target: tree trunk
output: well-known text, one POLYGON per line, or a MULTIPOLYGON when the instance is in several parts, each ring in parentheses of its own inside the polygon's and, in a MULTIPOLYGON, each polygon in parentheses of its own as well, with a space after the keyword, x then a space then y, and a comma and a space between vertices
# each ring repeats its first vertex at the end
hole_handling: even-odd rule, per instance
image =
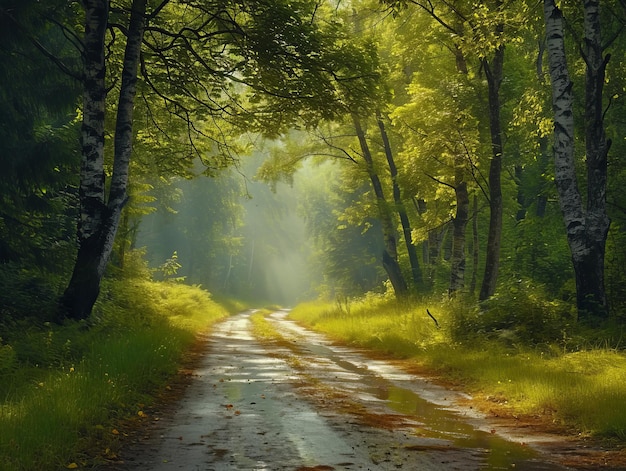
MULTIPOLYGON (((489 191, 490 219, 486 252, 485 271, 479 296, 479 300, 485 300, 492 296, 495 292, 499 267, 502 226, 502 199, 501 180, 502 158, 503 149, 501 132, 500 113, 501 106, 499 92, 503 72, 504 46, 500 45, 496 50, 492 61, 482 60, 488 84, 489 115, 492 155, 489 172, 489 191)), ((500 24, 497 31, 502 34, 503 28, 500 24)))
POLYGON ((422 274, 416 247, 412 241, 412 230, 406 209, 402 200, 400 187, 397 182, 397 169, 386 130, 380 113, 377 113, 377 121, 390 171, 393 187, 393 193, 394 201, 401 223, 403 231, 403 235, 408 255, 411 268, 412 280, 416 289, 420 290, 423 286, 422 274))
POLYGON ((605 289, 604 274, 605 249, 610 223, 606 210, 607 166, 607 157, 611 142, 606 139, 604 124, 603 91, 605 80, 605 72, 610 56, 602 56, 600 12, 600 0, 586 0, 584 4, 584 27, 585 33, 583 53, 586 65, 585 119, 586 140, 587 190, 587 203, 585 229, 587 250, 585 256, 577 262, 581 268, 576 269, 578 310, 585 315, 608 317, 608 306, 605 289))
POLYGON ((398 262, 396 233, 394 224, 389 211, 380 180, 375 170, 372 156, 363 130, 357 116, 353 115, 353 121, 369 177, 372 184, 377 201, 379 215, 383 232, 384 243, 385 247, 382 256, 382 264, 388 275, 397 297, 402 297, 406 295, 408 290, 407 285, 398 262))
POLYGON ((607 317, 608 311, 604 283, 604 259, 606 239, 610 222, 605 210, 606 186, 606 159, 609 145, 605 139, 602 114, 602 91, 607 60, 601 57, 599 14, 598 1, 585 1, 585 47, 583 52, 587 66, 586 103, 586 136, 588 191, 587 211, 583 211, 583 204, 576 177, 574 148, 573 87, 569 74, 565 53, 563 16, 553 0, 544 0, 544 9, 554 117, 554 141, 555 181, 565 225, 575 273, 577 294, 577 307, 581 320, 592 321, 607 317))
POLYGON ((550 165, 549 146, 547 137, 541 137, 539 143, 539 149, 538 164, 541 171, 542 179, 542 184, 536 200, 536 208, 535 215, 540 218, 546 217, 545 216, 548 200, 547 192, 548 192, 549 179, 543 176, 547 174, 550 165))
POLYGON ((478 224, 478 198, 476 194, 473 194, 473 207, 472 214, 473 212, 472 229, 472 275, 469 290, 470 294, 474 295, 476 288, 479 263, 479 247, 478 224))
POLYGON ((145 20, 146 0, 133 0, 123 67, 114 142, 114 165, 107 203, 105 199, 104 154, 105 89, 105 33, 108 22, 108 0, 85 0, 84 76, 83 122, 81 134, 82 148, 81 177, 79 196, 80 202, 80 218, 78 226, 79 249, 72 277, 61 299, 63 314, 71 319, 83 319, 89 316, 99 293, 101 280, 110 257, 122 210, 125 202, 132 142, 132 120, 136 90, 137 73, 145 20))
POLYGON ((465 269, 466 263, 465 250, 466 228, 469 218, 469 197, 467 189, 467 182, 461 181, 455 186, 456 204, 456 213, 453 222, 453 232, 451 262, 451 270, 449 290, 449 295, 452 296, 458 291, 464 289, 465 269))
MULTIPOLYGON (((454 160, 455 174, 455 183, 454 188, 456 200, 456 212, 453 222, 452 251, 451 258, 451 266, 449 290, 449 296, 451 297, 458 291, 462 290, 465 285, 465 279, 466 257, 465 251, 466 241, 466 228, 469 218, 469 196, 465 176, 463 155, 456 155, 454 160)), ((454 50, 457 72, 465 76, 469 73, 465 57, 461 49, 455 44, 454 50)), ((459 30, 463 27, 459 25, 459 30)))
POLYGON ((447 223, 442 226, 428 230, 428 238, 425 244, 427 255, 428 279, 427 278, 428 287, 431 291, 434 288, 437 276, 437 269, 438 267, 441 249, 446 233, 448 227, 447 223))

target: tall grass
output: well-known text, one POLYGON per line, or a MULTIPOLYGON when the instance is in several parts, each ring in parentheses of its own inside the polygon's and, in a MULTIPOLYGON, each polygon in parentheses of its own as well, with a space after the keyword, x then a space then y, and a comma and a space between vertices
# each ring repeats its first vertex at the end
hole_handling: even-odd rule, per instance
POLYGON ((113 450, 123 430, 118 430, 121 419, 144 414, 143 409, 153 395, 177 370, 186 349, 194 342, 196 335, 228 313, 211 299, 209 294, 199 288, 170 283, 139 280, 108 281, 93 314, 90 326, 73 322, 62 326, 18 324, 5 334, 0 354, 0 470, 28 471, 63 469, 90 465, 113 450))
POLYGON ((543 301, 531 305, 518 303, 505 315, 503 305, 498 305, 501 315, 473 310, 458 301, 405 305, 380 297, 370 297, 343 305, 328 303, 302 304, 291 312, 291 318, 343 342, 380 351, 409 360, 411 364, 473 394, 478 405, 514 415, 528 414, 542 418, 547 422, 583 433, 626 438, 626 410, 623 406, 626 400, 626 355, 617 349, 593 347, 581 341, 573 342, 574 330, 563 330, 570 318, 557 305, 552 313, 543 301), (439 329, 426 312, 427 307, 437 320, 439 329), (522 317, 524 309, 533 310, 533 316, 522 317), (520 321, 513 325, 505 316, 514 316, 520 321), (545 331, 538 328, 545 323, 545 331))

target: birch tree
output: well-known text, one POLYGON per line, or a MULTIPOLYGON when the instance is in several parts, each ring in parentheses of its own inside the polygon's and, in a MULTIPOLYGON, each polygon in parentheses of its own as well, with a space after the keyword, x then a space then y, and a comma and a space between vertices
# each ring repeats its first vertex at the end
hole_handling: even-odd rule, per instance
POLYGON ((610 141, 606 139, 604 124, 603 91, 606 69, 610 56, 603 54, 599 1, 588 0, 584 1, 584 36, 581 52, 586 65, 585 104, 585 140, 587 180, 586 208, 578 186, 575 162, 575 140, 573 83, 569 72, 565 49, 565 30, 563 13, 553 0, 544 0, 544 10, 549 67, 552 89, 552 100, 554 116, 554 147, 555 181, 566 229, 576 281, 577 303, 580 319, 589 321, 608 317, 608 309, 604 283, 604 260, 606 243, 610 222, 606 209, 607 163, 610 141))
POLYGON ((84 0, 84 34, 80 46, 84 62, 82 81, 84 87, 78 252, 73 274, 61 301, 62 315, 80 320, 89 316, 110 256, 123 208, 126 202, 133 137, 133 115, 139 72, 142 87, 158 98, 170 117, 185 122, 185 135, 174 137, 187 139, 196 157, 205 158, 208 152, 222 154, 227 161, 237 159, 230 151, 231 140, 219 125, 239 126, 240 132, 253 131, 274 134, 289 126, 334 115, 334 82, 346 81, 357 88, 358 76, 351 67, 351 51, 336 40, 340 35, 338 24, 325 17, 323 22, 320 4, 306 0, 285 2, 205 1, 164 0, 153 4, 145 0, 133 0, 129 9, 124 4, 112 6, 110 0, 84 0), (107 93, 118 93, 113 142, 113 164, 109 167, 105 161, 105 122, 107 115, 107 93), (107 59, 113 56, 120 41, 123 45, 124 54, 120 77, 107 59), (105 171, 111 168, 110 181, 105 171))
POLYGON ((147 0, 132 0, 116 119, 113 172, 107 194, 104 169, 105 148, 106 82, 105 50, 110 8, 109 0, 85 0, 85 29, 83 41, 83 119, 81 133, 82 153, 79 190, 80 210, 78 229, 78 254, 70 282, 63 295, 61 303, 68 317, 76 319, 87 318, 98 296, 100 283, 111 254, 123 207, 126 202, 129 166, 132 147, 132 124, 139 62, 145 24, 147 0))

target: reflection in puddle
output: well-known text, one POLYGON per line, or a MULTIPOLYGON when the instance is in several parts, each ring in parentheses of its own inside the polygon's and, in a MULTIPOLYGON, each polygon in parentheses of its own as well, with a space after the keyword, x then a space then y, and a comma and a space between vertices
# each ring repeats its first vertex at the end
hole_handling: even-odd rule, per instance
MULTIPOLYGON (((317 335, 306 332, 306 337, 299 339, 298 346, 303 357, 314 362, 310 366, 318 372, 307 371, 317 377, 351 393, 360 399, 379 404, 383 404, 396 413, 409 417, 415 425, 411 427, 412 433, 427 440, 423 447, 408 448, 405 452, 428 453, 434 448, 467 449, 482 462, 480 469, 489 470, 513 469, 531 471, 563 470, 561 466, 540 460, 538 453, 531 447, 509 441, 494 433, 478 429, 466 422, 462 416, 446 407, 447 399, 434 402, 424 399, 415 388, 411 389, 399 386, 411 383, 411 377, 380 364, 382 362, 370 362, 357 354, 346 349, 315 343, 317 335)), ((281 326, 291 329, 290 322, 282 320, 281 326)), ((297 335, 304 335, 304 331, 297 331, 297 335)), ((433 395, 425 391, 427 397, 433 395)))
MULTIPOLYGON (((510 469, 512 464, 536 457, 536 453, 530 448, 506 440, 494 434, 478 430, 461 420, 458 415, 429 403, 410 390, 390 385, 386 388, 379 388, 377 397, 386 400, 388 406, 397 412, 418 418, 425 425, 415 432, 426 437, 446 439, 451 441, 454 446, 462 448, 473 448, 485 451, 488 468, 484 469, 510 469)), ((532 469, 526 466, 520 469, 532 469)), ((550 469, 548 468, 531 468, 535 469, 550 469)))

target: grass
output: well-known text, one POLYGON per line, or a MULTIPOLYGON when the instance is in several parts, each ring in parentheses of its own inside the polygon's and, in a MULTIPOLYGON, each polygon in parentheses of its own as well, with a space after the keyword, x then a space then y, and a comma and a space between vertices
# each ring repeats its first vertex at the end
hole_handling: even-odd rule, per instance
POLYGON ((120 438, 124 433, 120 424, 128 417, 145 415, 143 409, 155 394, 177 371, 185 351, 196 341, 197 335, 228 313, 200 288, 171 283, 136 280, 108 281, 92 316, 92 324, 88 329, 84 324, 70 323, 60 326, 47 324, 39 325, 17 324, 6 333, 0 350, 0 470, 29 471, 90 467, 113 455, 120 438))
MULTIPOLYGON (((545 423, 581 433, 626 439, 626 409, 622 406, 626 401, 626 355, 617 349, 581 346, 580 341, 575 352, 565 348, 573 343, 567 334, 559 341, 533 343, 520 340, 518 332, 529 332, 534 326, 519 325, 518 330, 502 329, 488 329, 481 317, 482 313, 471 314, 458 302, 429 303, 428 307, 442 328, 437 328, 426 312, 427 305, 405 305, 380 297, 370 297, 344 305, 317 303, 302 304, 291 312, 290 317, 342 342, 367 348, 405 359, 415 368, 433 375, 472 394, 479 405, 511 416, 528 415, 541 418, 545 423), (468 328, 468 317, 482 322, 480 331, 468 328), (465 332, 459 332, 459 318, 462 322, 465 332)), ((561 326, 562 316, 547 312, 546 317, 555 319, 554 323, 561 326)))

